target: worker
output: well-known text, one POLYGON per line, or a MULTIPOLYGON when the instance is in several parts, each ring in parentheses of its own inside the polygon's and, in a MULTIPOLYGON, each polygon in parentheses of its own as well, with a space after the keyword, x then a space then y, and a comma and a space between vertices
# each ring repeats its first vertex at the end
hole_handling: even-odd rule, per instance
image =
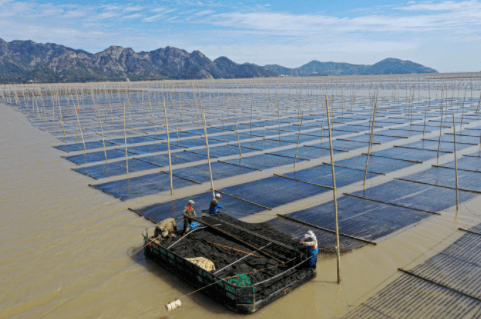
POLYGON ((317 255, 319 251, 318 250, 318 246, 317 239, 315 235, 312 230, 309 230, 307 234, 306 233, 301 241, 303 244, 307 246, 307 251, 310 258, 309 260, 309 264, 311 268, 316 268, 317 255))
POLYGON ((218 214, 218 208, 222 208, 224 207, 220 206, 218 200, 223 197, 218 193, 217 193, 213 199, 210 204, 209 210, 209 214, 213 215, 218 214))
POLYGON ((176 222, 174 218, 167 218, 162 221, 156 225, 154 236, 156 239, 160 236, 163 238, 170 238, 175 237, 174 231, 177 231, 176 222))
POLYGON ((189 217, 197 216, 193 207, 193 203, 194 204, 196 203, 192 200, 189 200, 187 205, 182 212, 182 213, 184 217, 183 234, 186 234, 190 229, 190 228, 192 221, 189 217))

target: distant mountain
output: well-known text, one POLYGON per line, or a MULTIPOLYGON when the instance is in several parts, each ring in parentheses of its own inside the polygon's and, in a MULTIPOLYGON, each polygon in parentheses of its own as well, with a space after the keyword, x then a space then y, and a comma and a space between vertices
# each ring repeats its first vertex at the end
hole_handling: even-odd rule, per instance
POLYGON ((214 60, 214 64, 225 74, 230 74, 234 78, 241 78, 264 77, 275 77, 279 75, 274 71, 269 70, 260 67, 254 64, 246 63, 240 65, 235 63, 229 59, 225 57, 220 57, 214 60))
POLYGON ((264 77, 278 76, 273 72, 252 64, 238 64, 224 57, 212 61, 199 51, 188 52, 184 50, 172 47, 161 48, 153 51, 137 53, 131 49, 118 46, 112 46, 101 52, 94 54, 50 43, 42 44, 31 41, 13 41, 8 43, 0 39, 0 83, 53 82, 71 82, 137 80, 188 79, 204 79, 264 77))
POLYGON ((287 76, 365 75, 378 74, 438 73, 437 71, 412 62, 389 58, 372 65, 358 65, 343 63, 312 61, 298 68, 287 68, 277 65, 267 65, 263 67, 250 63, 238 64, 225 57, 220 57, 212 61, 199 51, 188 52, 184 50, 173 47, 160 48, 149 52, 136 52, 130 48, 125 48, 118 46, 112 46, 101 52, 92 54, 82 50, 77 50, 51 43, 42 44, 31 41, 18 41, 6 42, 0 38, 0 83, 20 83, 37 82, 46 83, 71 82, 145 80, 180 79, 198 79, 241 78, 287 76))
POLYGON ((312 61, 298 68, 287 68, 277 65, 267 65, 263 67, 266 69, 275 72, 280 75, 293 76, 313 76, 344 75, 369 75, 392 74, 430 73, 436 73, 438 71, 410 61, 405 61, 392 58, 387 58, 373 65, 359 65, 344 63, 312 61))

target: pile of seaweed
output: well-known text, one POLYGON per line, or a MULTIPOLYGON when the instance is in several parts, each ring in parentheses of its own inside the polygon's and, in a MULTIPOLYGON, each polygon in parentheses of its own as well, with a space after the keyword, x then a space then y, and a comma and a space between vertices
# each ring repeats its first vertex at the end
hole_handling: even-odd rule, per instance
MULTIPOLYGON (((299 279, 305 277, 310 270, 306 265, 300 269, 291 269, 293 262, 284 264, 257 251, 250 256, 254 249, 210 228, 206 228, 194 231, 185 236, 164 240, 162 245, 182 257, 187 258, 203 257, 212 261, 215 266, 215 270, 211 272, 218 278, 230 278, 240 274, 246 274, 251 281, 251 285, 259 284, 256 288, 256 299, 263 298, 299 279)), ((262 236, 274 239, 287 245, 297 246, 300 250, 306 248, 289 236, 274 229, 270 225, 245 223, 225 215, 218 218, 231 222, 235 222, 237 226, 247 229, 252 232, 259 232, 262 236)))
POLYGON ((266 222, 260 223, 250 223, 242 221, 228 215, 224 214, 218 214, 213 217, 211 216, 203 216, 203 218, 207 223, 211 219, 224 221, 235 225, 243 228, 249 231, 270 239, 284 244, 290 246, 294 248, 300 248, 304 246, 299 242, 299 240, 294 238, 290 235, 280 231, 274 228, 273 226, 266 222))

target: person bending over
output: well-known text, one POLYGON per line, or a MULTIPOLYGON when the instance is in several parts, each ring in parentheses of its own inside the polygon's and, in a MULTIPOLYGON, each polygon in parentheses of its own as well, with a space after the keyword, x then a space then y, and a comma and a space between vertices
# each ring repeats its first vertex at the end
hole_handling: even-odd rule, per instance
POLYGON ((174 218, 167 218, 162 221, 156 225, 154 237, 157 238, 160 236, 163 238, 170 238, 175 237, 174 231, 177 231, 176 222, 174 218))

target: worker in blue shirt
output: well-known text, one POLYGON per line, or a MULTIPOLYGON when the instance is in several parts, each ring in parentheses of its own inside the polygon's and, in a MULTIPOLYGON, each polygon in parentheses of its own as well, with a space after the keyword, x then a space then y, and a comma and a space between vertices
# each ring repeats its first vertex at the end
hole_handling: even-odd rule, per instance
POLYGON ((210 204, 209 210, 209 214, 213 215, 218 214, 218 208, 223 208, 223 207, 219 205, 218 199, 223 197, 218 193, 217 193, 213 199, 210 204))
POLYGON ((309 260, 309 264, 311 268, 316 268, 317 254, 319 253, 317 239, 314 233, 310 230, 309 230, 307 234, 305 234, 303 239, 301 241, 303 244, 307 246, 307 251, 310 258, 309 260))

